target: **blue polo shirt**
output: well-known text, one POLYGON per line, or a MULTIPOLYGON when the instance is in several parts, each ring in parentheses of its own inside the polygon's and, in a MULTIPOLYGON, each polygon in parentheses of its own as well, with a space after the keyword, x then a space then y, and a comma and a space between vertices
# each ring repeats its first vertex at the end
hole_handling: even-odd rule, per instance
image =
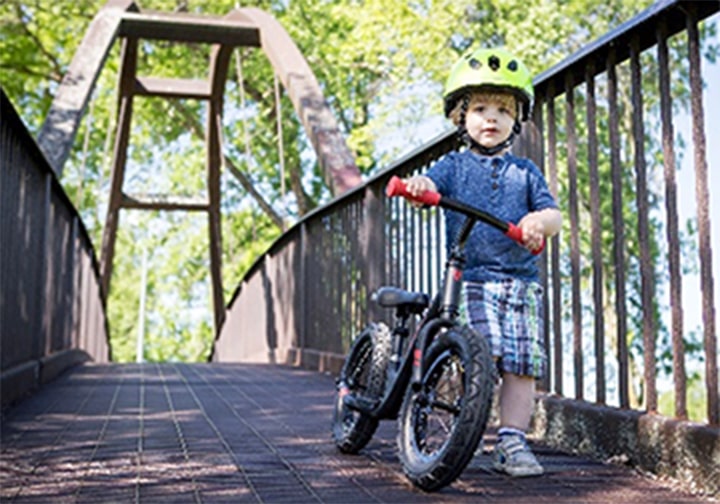
MULTIPOLYGON (((443 195, 476 207, 501 219, 516 224, 529 212, 558 207, 541 172, 531 160, 514 156, 508 153, 501 156, 483 156, 467 149, 459 152, 451 152, 433 165, 426 174, 436 185, 439 192, 443 195)), ((490 225, 482 222, 476 222, 467 244, 464 280, 478 282, 503 280, 511 277, 533 282, 539 280, 537 257, 490 225)), ((454 245, 465 216, 453 210, 444 210, 446 229, 446 243, 448 248, 454 245)))

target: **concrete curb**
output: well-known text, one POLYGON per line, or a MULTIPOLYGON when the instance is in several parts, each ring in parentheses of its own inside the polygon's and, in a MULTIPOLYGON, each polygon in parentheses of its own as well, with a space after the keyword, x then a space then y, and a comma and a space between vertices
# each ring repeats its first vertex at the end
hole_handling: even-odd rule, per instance
POLYGON ((11 405, 36 390, 40 386, 53 380, 68 369, 92 359, 87 352, 77 349, 68 349, 51 354, 40 359, 34 359, 15 366, 3 372, 0 376, 0 401, 2 409, 11 405))
POLYGON ((689 491, 715 497, 720 493, 720 428, 706 425, 672 419, 635 410, 626 410, 548 395, 539 395, 532 426, 533 434, 545 444, 568 453, 585 455, 597 460, 623 463, 660 476, 674 479, 689 491))

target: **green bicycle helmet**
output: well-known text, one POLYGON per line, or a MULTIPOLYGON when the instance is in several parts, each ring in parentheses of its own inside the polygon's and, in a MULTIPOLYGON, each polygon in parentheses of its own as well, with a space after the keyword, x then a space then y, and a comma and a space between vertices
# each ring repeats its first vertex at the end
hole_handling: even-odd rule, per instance
POLYGON ((531 105, 534 94, 531 74, 522 61, 511 53, 501 48, 488 49, 484 48, 479 48, 462 56, 454 65, 447 80, 443 96, 445 116, 448 117, 459 101, 469 90, 476 88, 510 92, 515 95, 521 105, 521 121, 528 120, 531 105))

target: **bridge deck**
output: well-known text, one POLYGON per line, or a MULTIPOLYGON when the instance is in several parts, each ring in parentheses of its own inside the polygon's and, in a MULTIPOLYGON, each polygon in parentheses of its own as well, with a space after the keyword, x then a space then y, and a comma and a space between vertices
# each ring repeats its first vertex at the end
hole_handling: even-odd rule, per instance
MULTIPOLYGON (((458 482, 436 494, 423 494, 405 481, 394 450, 395 422, 383 422, 375 437, 360 456, 345 456, 336 451, 329 434, 333 377, 294 368, 268 365, 87 365, 76 368, 9 411, 2 417, 2 456, 0 460, 0 499, 4 502, 177 502, 356 503, 453 502, 599 502, 697 502, 703 500, 641 475, 626 467, 597 463, 534 445, 548 473, 540 478, 516 480, 492 472, 488 452, 477 454, 458 482)), ((486 438, 486 451, 493 445, 492 432, 486 438)))

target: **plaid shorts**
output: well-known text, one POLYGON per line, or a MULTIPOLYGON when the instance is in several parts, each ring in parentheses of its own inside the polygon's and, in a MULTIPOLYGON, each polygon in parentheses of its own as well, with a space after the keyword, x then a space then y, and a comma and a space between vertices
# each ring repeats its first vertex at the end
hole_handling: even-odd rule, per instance
POLYGON ((496 360, 500 373, 507 372, 523 376, 542 378, 546 372, 547 358, 543 342, 544 322, 542 288, 538 283, 511 279, 494 282, 464 282, 461 311, 461 319, 475 329, 478 333, 487 337, 492 353, 496 360))

